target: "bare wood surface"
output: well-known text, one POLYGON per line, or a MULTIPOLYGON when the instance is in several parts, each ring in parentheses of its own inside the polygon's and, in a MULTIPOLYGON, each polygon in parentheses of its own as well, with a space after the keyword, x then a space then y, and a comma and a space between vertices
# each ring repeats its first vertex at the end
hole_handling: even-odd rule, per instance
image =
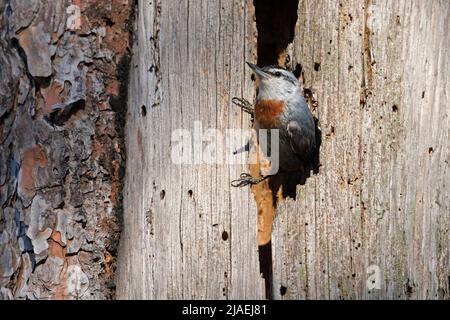
MULTIPOLYGON (((264 298, 263 282, 259 273, 257 242, 257 219, 255 205, 250 199, 250 190, 231 188, 230 181, 246 170, 244 165, 235 166, 202 164, 178 165, 171 162, 171 137, 173 130, 184 128, 194 134, 195 121, 200 121, 204 132, 209 128, 250 128, 249 116, 230 103, 233 96, 254 96, 254 87, 244 63, 246 59, 253 60, 255 54, 253 12, 252 1, 151 1, 139 1, 136 44, 131 78, 129 112, 126 131, 128 161, 125 186, 125 225, 117 281, 119 298, 170 299, 194 298, 199 299, 264 298)), ((201 153, 195 148, 193 155, 198 162, 201 153)))
POLYGON ((449 156, 449 117, 450 29, 450 7, 447 1, 300 1, 294 46, 295 61, 303 66, 305 86, 313 91, 319 107, 314 111, 322 128, 321 164, 320 173, 307 180, 306 185, 298 188, 297 201, 285 200, 277 213, 273 234, 275 297, 285 299, 376 299, 380 298, 401 299, 410 298, 449 299, 449 156), (381 278, 380 289, 369 289, 366 284, 369 266, 379 267, 381 278))

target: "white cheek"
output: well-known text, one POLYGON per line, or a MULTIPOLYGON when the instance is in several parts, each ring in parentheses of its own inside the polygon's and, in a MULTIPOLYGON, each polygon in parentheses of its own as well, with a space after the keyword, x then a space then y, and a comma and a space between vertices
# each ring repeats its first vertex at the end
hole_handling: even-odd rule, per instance
POLYGON ((295 92, 295 87, 290 84, 282 79, 276 78, 270 78, 272 79, 265 80, 260 83, 258 98, 261 99, 268 99, 285 100, 290 98, 295 92))
POLYGON ((259 95, 258 93, 259 98, 268 99, 275 99, 279 98, 281 92, 280 91, 280 84, 278 80, 279 79, 268 79, 270 80, 265 80, 261 81, 259 89, 259 95))

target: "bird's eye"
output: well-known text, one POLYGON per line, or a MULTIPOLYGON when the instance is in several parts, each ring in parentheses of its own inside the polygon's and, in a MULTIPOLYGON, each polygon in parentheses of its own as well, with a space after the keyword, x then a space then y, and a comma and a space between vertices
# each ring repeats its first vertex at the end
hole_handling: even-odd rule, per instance
POLYGON ((280 77, 281 76, 281 72, 277 71, 273 74, 277 77, 280 77))

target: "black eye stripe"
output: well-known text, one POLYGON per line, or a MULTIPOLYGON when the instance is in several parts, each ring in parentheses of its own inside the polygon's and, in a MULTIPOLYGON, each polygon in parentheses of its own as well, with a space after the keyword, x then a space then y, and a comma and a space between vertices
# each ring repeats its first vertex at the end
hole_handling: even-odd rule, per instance
POLYGON ((283 73, 277 70, 273 71, 268 71, 268 73, 276 77, 282 77, 286 78, 286 75, 283 73))
POLYGON ((280 77, 294 84, 296 84, 296 80, 294 75, 290 76, 291 75, 287 74, 284 72, 282 71, 286 71, 285 69, 281 69, 281 70, 275 66, 269 66, 261 68, 264 70, 264 71, 276 77, 280 77), (279 75, 275 74, 277 73, 281 73, 279 75), (293 79, 292 76, 293 76, 295 78, 293 79))
POLYGON ((290 75, 287 75, 279 71, 274 71, 276 72, 270 72, 273 76, 278 77, 280 77, 284 79, 293 83, 295 83, 292 78, 288 76, 290 75))

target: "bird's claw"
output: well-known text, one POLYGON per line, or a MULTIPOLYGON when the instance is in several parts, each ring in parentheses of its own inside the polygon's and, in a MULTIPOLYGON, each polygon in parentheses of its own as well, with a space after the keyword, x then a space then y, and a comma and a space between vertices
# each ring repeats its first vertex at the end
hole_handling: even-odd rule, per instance
POLYGON ((241 173, 240 178, 232 181, 231 184, 234 187, 243 187, 249 185, 254 185, 259 183, 266 179, 268 177, 255 178, 250 175, 251 174, 245 173, 241 173))
POLYGON ((233 97, 232 99, 232 103, 236 105, 242 109, 244 111, 252 115, 254 114, 254 110, 251 103, 245 99, 243 98, 233 97))

